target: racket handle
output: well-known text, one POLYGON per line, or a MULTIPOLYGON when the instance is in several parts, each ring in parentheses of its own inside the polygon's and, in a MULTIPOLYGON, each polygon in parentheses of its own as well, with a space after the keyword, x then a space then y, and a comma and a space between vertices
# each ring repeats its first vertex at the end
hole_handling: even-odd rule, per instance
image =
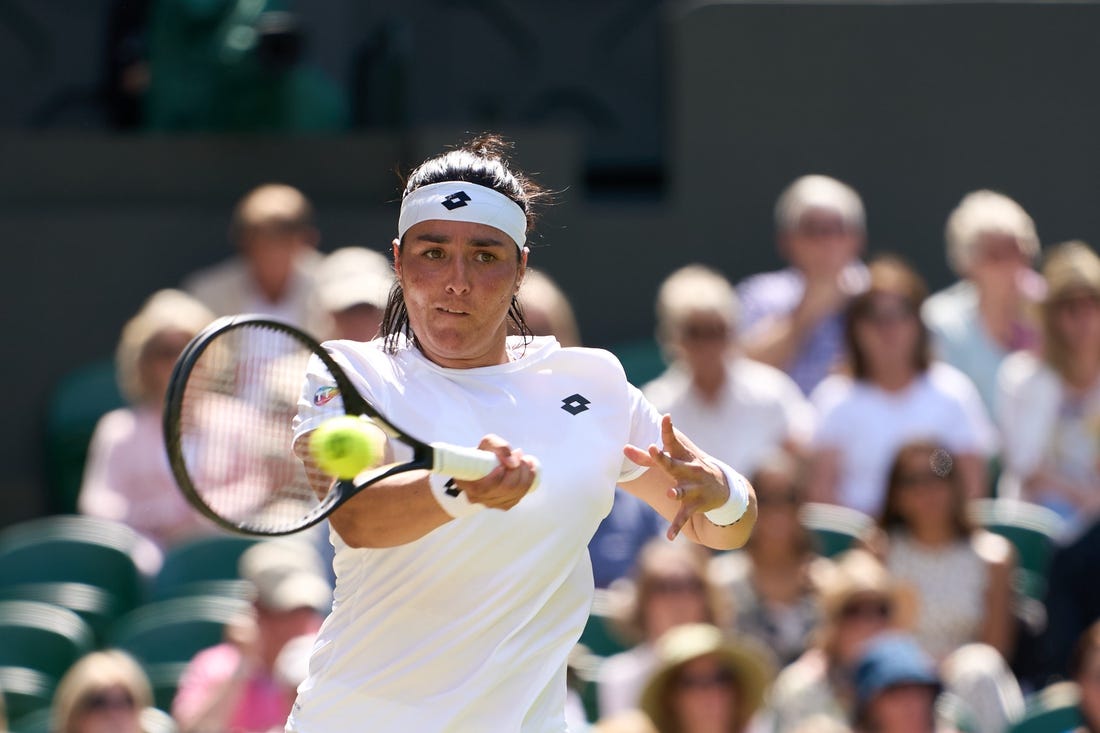
POLYGON ((433 472, 449 476, 461 480, 476 480, 487 475, 500 464, 496 455, 490 452, 441 442, 430 443, 433 450, 433 472))

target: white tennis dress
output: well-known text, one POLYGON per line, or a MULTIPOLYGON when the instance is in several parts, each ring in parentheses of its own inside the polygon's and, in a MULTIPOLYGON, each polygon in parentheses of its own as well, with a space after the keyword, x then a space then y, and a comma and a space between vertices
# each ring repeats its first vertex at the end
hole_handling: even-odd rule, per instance
MULTIPOLYGON (((407 343, 393 356, 384 353, 380 343, 330 342, 328 346, 362 393, 398 426, 419 438, 475 446, 486 433, 495 433, 542 461, 541 485, 510 511, 487 510, 449 522, 413 543, 389 549, 351 549, 334 533, 336 583, 333 611, 321 630, 286 730, 292 733, 360 733, 364 731, 545 733, 565 731, 566 661, 586 622, 593 593, 593 578, 586 545, 613 502, 615 483, 638 477, 645 470, 624 458, 623 445, 660 443, 659 414, 626 379, 620 363, 609 353, 596 349, 562 348, 549 336, 526 345, 516 338, 509 339, 512 362, 476 369, 447 369, 434 364, 407 343)), ((340 403, 337 399, 317 408, 312 397, 330 387, 311 372, 300 406, 296 435, 312 429, 340 403)))

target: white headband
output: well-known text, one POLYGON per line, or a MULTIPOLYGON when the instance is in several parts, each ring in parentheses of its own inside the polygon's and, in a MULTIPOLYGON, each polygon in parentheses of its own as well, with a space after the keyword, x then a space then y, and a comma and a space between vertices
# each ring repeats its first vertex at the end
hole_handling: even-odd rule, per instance
POLYGON ((505 233, 522 249, 525 245, 527 217, 521 207, 513 200, 493 189, 476 184, 459 181, 448 181, 420 187, 406 195, 401 202, 399 221, 399 239, 413 226, 426 220, 441 220, 478 223, 493 227, 505 233))

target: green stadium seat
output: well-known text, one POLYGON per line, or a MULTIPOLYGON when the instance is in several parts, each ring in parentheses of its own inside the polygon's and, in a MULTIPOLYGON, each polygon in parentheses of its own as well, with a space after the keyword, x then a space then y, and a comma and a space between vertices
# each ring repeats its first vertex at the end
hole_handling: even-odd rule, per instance
POLYGON ((1017 552, 1017 589, 1024 597, 1035 600, 1043 599, 1046 589, 1046 576, 1058 536, 1063 532, 1064 522, 1055 512, 1040 505, 1014 499, 998 498, 973 500, 968 507, 972 520, 979 526, 1003 536, 1012 542, 1017 552))
POLYGON ((10 729, 11 733, 54 733, 51 723, 51 710, 47 707, 32 712, 19 718, 11 718, 10 729))
POLYGON ((118 613, 123 613, 144 602, 147 590, 145 577, 139 569, 135 557, 149 549, 149 543, 131 528, 121 523, 96 518, 74 515, 55 515, 22 522, 0 530, 0 588, 32 583, 53 582, 81 583, 101 588, 113 596, 118 613))
POLYGON ((1076 729, 1083 723, 1078 706, 1080 695, 1077 685, 1072 682, 1056 682, 1038 691, 1027 698, 1023 717, 1010 726, 1007 733, 1067 733, 1076 729))
POLYGON ((863 538, 874 525, 874 521, 870 516, 853 509, 837 505, 813 502, 807 502, 802 506, 800 518, 803 525, 811 532, 819 553, 827 557, 833 557, 850 548, 863 538))
POLYGON ((7 717, 11 721, 16 721, 40 710, 48 710, 56 683, 55 679, 38 670, 24 667, 0 666, 0 687, 7 717))
POLYGON ((118 602, 114 595, 101 587, 84 583, 58 582, 57 581, 20 584, 0 587, 0 600, 27 600, 48 603, 74 611, 92 628, 97 646, 105 640, 108 629, 121 614, 118 602))
POLYGON ((624 651, 631 645, 622 639, 616 629, 612 616, 612 605, 610 601, 611 597, 607 590, 597 589, 594 598, 593 605, 586 624, 579 641, 593 655, 597 657, 606 657, 624 651))
POLYGON ((253 538, 226 534, 219 534, 194 538, 179 545, 169 548, 165 553, 163 564, 153 580, 150 600, 162 600, 185 595, 229 595, 235 597, 246 597, 249 585, 238 575, 238 561, 242 553, 257 541, 253 538))
POLYGON ((151 602, 133 610, 117 621, 109 636, 111 646, 128 651, 141 663, 152 683, 156 707, 169 710, 181 672, 196 653, 222 642, 226 625, 250 609, 250 603, 238 598, 207 596, 180 596, 182 597, 151 602))
POLYGON ((89 626, 73 611, 46 603, 21 600, 0 601, 0 667, 18 667, 37 671, 58 681, 75 661, 95 648, 94 634, 89 626))

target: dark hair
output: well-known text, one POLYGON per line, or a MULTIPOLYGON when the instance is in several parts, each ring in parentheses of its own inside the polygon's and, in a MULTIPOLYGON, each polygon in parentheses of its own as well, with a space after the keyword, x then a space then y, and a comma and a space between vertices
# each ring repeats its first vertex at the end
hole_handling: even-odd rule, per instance
POLYGON ((882 512, 878 520, 879 526, 885 531, 907 527, 907 522, 898 510, 898 495, 904 470, 903 464, 912 455, 929 456, 929 470, 934 472, 950 484, 952 491, 952 527, 957 537, 962 538, 970 537, 976 528, 967 511, 966 492, 956 468, 956 463, 952 454, 935 441, 918 440, 905 443, 896 453, 890 468, 882 512))
MULTIPOLYGON (((506 196, 519 205, 526 215, 528 232, 532 230, 537 217, 535 205, 550 194, 524 174, 511 167, 509 157, 511 145, 495 134, 484 134, 465 143, 455 149, 425 160, 410 173, 405 183, 402 198, 424 186, 449 181, 462 181, 490 188, 506 196)), ((388 351, 396 351, 398 334, 403 334, 416 342, 416 337, 411 328, 400 282, 395 282, 390 291, 380 328, 388 351)), ((526 339, 533 336, 524 319, 517 297, 513 295, 508 315, 518 333, 526 339)))
POLYGON ((930 336, 920 317, 921 307, 927 295, 927 287, 918 272, 898 256, 882 255, 871 261, 868 266, 870 281, 869 288, 851 299, 846 310, 844 333, 852 377, 863 381, 868 378, 868 364, 856 337, 856 323, 869 312, 876 294, 887 294, 900 296, 906 300, 917 321, 919 334, 913 366, 921 373, 927 370, 932 360, 930 336))

